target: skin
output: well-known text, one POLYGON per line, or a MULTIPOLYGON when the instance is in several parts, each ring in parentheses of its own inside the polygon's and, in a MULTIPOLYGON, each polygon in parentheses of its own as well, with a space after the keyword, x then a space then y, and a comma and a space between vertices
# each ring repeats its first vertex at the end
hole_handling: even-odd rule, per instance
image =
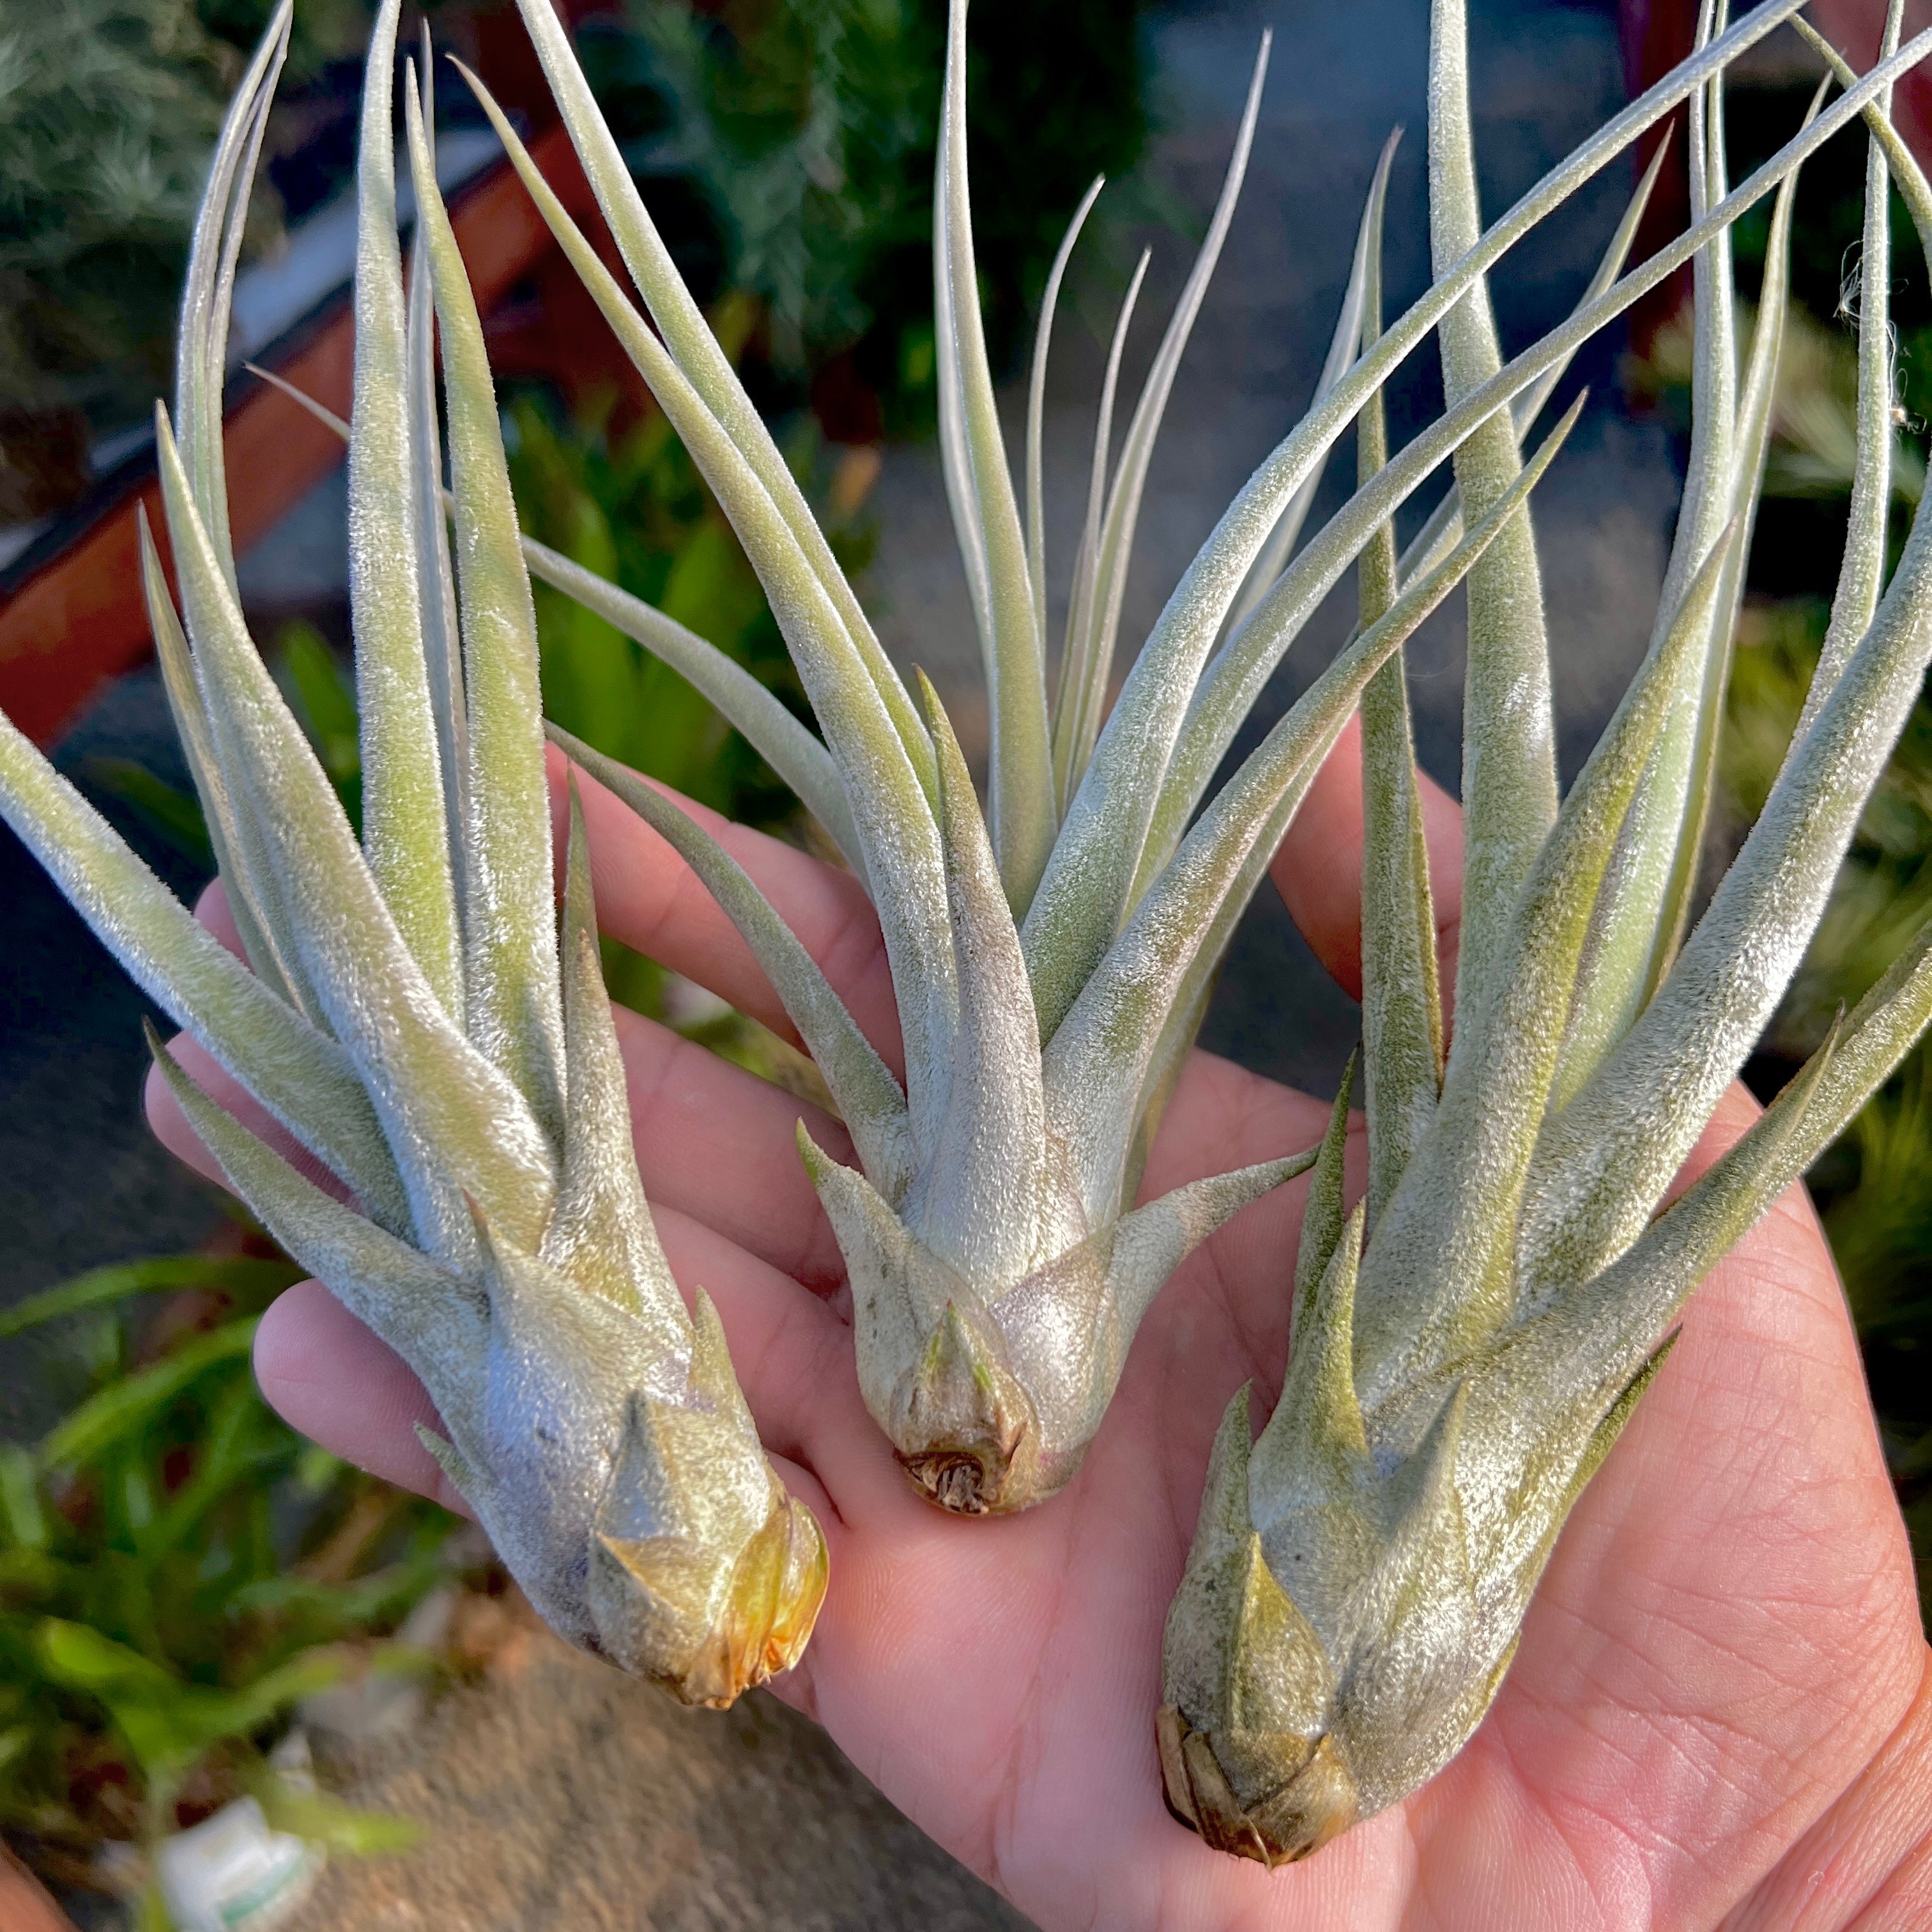
MULTIPOLYGON (((1795 1187, 1705 1284, 1686 1311, 1682 1342, 1562 1533, 1496 1705, 1470 1746, 1427 1788, 1297 1865, 1275 1873, 1210 1851, 1164 1810, 1152 1737, 1162 1619, 1185 1556, 1214 1430, 1232 1391, 1252 1378, 1263 1414, 1282 1378, 1301 1182, 1246 1209, 1174 1276, 1145 1321, 1115 1400, 1078 1477, 1052 1502, 1011 1520, 949 1520, 914 1497, 860 1401, 836 1248, 796 1155, 797 1102, 652 1024, 620 1010, 640 1167, 675 1272, 716 1298, 746 1394, 783 1475, 818 1514, 831 1551, 830 1592, 806 1660, 776 1685, 916 1822, 1046 1928, 1296 1928, 1296 1932, 1497 1932, 1498 1928, 1904 1929, 1932 1924, 1932 1694, 1904 1533, 1887 1478, 1841 1290, 1807 1198, 1795 1187)), ((290 1289, 262 1323, 255 1364, 267 1397, 295 1426, 364 1468, 454 1502, 411 1430, 434 1412, 403 1366, 313 1282, 290 1289)), ((769 986, 704 891, 658 838, 592 784, 582 785, 604 928, 787 1031, 769 986)), ((1197 1052, 1163 1120, 1144 1192, 1312 1144, 1328 1100, 1294 1093, 1197 1052)), ((759 834, 710 821, 791 922, 890 1060, 898 1030, 875 921, 850 879, 759 834)), ((1304 932, 1344 987, 1358 982, 1359 748, 1346 737, 1276 860, 1274 876, 1304 932)), ((1444 950, 1453 953, 1460 864, 1456 807, 1432 787, 1425 800, 1444 950)), ((163 1141, 206 1173, 212 1165, 165 1094, 150 1084, 148 1114, 163 1141)), ((1733 1093, 1685 1172, 1687 1181, 1742 1131, 1755 1109, 1733 1093)), ((248 1107, 185 1042, 183 1063, 245 1118, 248 1107)), ((848 1158, 836 1124, 805 1110, 820 1144, 848 1158)), ((229 926, 218 888, 202 908, 212 928, 229 926)))

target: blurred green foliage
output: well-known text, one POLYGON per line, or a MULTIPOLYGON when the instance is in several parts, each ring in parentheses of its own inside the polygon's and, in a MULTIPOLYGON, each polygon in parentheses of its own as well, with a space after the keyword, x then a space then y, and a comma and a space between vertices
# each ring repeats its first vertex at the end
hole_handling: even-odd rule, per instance
MULTIPOLYGON (((862 414, 868 396, 882 406, 886 428, 923 426, 931 414, 933 365, 929 218, 946 7, 939 0, 628 0, 626 32, 593 19, 580 35, 593 82, 640 178, 694 183, 722 230, 722 282, 759 296, 771 318, 770 356, 782 378, 846 358, 858 398, 822 382, 817 400, 823 413, 862 414)), ((1148 132, 1140 0, 1064 0, 1045 8, 1018 0, 977 0, 971 14, 969 96, 976 250, 995 361, 1010 360, 1040 293, 1066 220, 1093 176, 1125 172, 1138 158, 1148 132)), ((832 423, 835 434, 862 440, 863 423, 832 423)))
POLYGON ((179 1256, 98 1270, 0 1316, 0 1335, 52 1320, 68 1322, 91 1392, 38 1446, 0 1444, 0 1824, 28 1836, 57 1876, 80 1876, 104 1844, 145 1844, 248 1792, 275 1822, 344 1850, 398 1850, 413 1836, 406 1821, 360 1814, 283 1780, 262 1754, 271 1733, 302 1699, 364 1671, 421 1672, 431 1660, 380 1638, 446 1573, 442 1546, 454 1521, 434 1505, 376 1482, 305 1442, 269 1411, 255 1388, 248 1352, 260 1312, 302 1272, 284 1258, 179 1256), (161 1294, 170 1297, 145 1325, 129 1318, 128 1301, 161 1294))
MULTIPOLYGON (((62 0, 62 4, 10 4, 0 20, 0 397, 13 412, 76 408, 104 428, 139 416, 170 372, 175 314, 190 226, 229 91, 272 10, 270 0, 62 0)), ((290 70, 296 79, 357 40, 363 30, 362 0, 316 0, 298 9, 290 70)), ((257 242, 274 234, 277 216, 273 190, 263 189, 256 213, 257 242)))

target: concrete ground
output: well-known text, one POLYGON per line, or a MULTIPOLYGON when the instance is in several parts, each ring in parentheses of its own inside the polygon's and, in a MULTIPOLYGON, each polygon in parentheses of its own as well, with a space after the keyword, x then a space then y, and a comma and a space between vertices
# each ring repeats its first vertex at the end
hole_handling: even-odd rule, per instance
POLYGON ((355 1802, 413 1820, 425 1830, 421 1845, 403 1857, 333 1863, 287 1932, 1022 1932, 1028 1922, 923 1836, 868 1783, 818 1726, 760 1690, 724 1713, 682 1710, 656 1692, 568 1648, 540 1628, 502 1652, 484 1682, 441 1698, 419 1731, 322 1759, 325 1776, 355 1802))
MULTIPOLYGON (((725 1719, 678 1714, 605 1673, 546 1654, 514 1694, 464 1694, 386 1762, 357 1775, 436 1828, 420 1864, 340 1868, 311 1915, 312 1923, 472 1932, 565 1923, 623 1928, 1010 1925, 1013 1916, 886 1806, 812 1728, 762 1700, 725 1719)), ((1188 207, 1204 212, 1215 194, 1259 32, 1272 24, 1277 45, 1245 200, 1178 386, 1144 510, 1122 637, 1130 650, 1228 497, 1306 404, 1340 299, 1361 196, 1388 129, 1406 123, 1388 224, 1390 309, 1426 279, 1421 168, 1426 7, 1421 0, 1232 0, 1166 8, 1151 24, 1166 126, 1148 169, 1188 207)), ((0 1306, 90 1264, 189 1246, 213 1226, 216 1207, 146 1136, 137 1118, 142 1003, 11 839, 0 834, 0 1306)), ((1642 650, 1678 485, 1665 436, 1619 413, 1612 342, 1580 359, 1592 403, 1535 504, 1556 646, 1564 766, 1573 772, 1642 650)), ((1546 0, 1476 0, 1470 11, 1485 206, 1499 209, 1622 100, 1612 8, 1546 0)), ((933 451, 893 449, 878 496, 882 540, 868 593, 895 653, 927 668, 967 722, 976 655, 933 451)), ((1265 890, 1238 939, 1207 1027, 1206 1043, 1271 1073, 1321 1088, 1332 1084, 1358 1024, 1265 890)), ((1505 344, 1520 346, 1568 309, 1631 186, 1616 166, 1496 280, 1505 344)), ((1078 316, 1062 328, 1050 398, 1048 487, 1060 570, 1070 557, 1100 352, 1078 316)), ((248 579, 260 608, 340 584, 341 495, 329 485, 249 560, 248 579)), ((1460 607, 1451 604, 1412 649, 1411 668, 1423 761, 1454 788, 1462 666, 1460 607)), ((62 746, 64 769, 112 752, 168 769, 173 758, 153 676, 124 680, 62 746)), ((0 1435, 30 1438, 46 1426, 75 1382, 69 1341, 58 1335, 0 1352, 0 1435)), ((1346 591, 1330 599, 1276 680, 1243 742, 1251 743, 1332 654, 1351 620, 1346 591)), ((1436 404, 1427 351, 1394 389, 1391 429, 1398 440, 1436 404)), ((1143 316, 1158 319, 1185 269, 1186 244, 1161 231, 1143 316)), ((1100 314, 1105 279, 1076 291, 1076 309, 1100 314)), ((1144 358, 1160 324, 1148 320, 1135 340, 1144 358)), ((1331 477, 1316 516, 1341 500, 1331 477)))

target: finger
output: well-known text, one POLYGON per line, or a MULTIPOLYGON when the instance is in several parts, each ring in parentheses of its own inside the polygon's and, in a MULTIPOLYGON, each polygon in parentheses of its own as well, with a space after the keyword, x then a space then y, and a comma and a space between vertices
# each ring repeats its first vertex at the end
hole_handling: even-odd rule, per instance
MULTIPOLYGON (((334 1175, 303 1148, 225 1071, 209 1053, 187 1034, 176 1034, 168 1044, 175 1061, 202 1090, 312 1180, 339 1199, 349 1198, 348 1191, 334 1175)), ((144 1111, 152 1132, 170 1151, 203 1177, 225 1188, 228 1184, 218 1163, 195 1133, 158 1067, 150 1066, 143 1086, 144 1111)), ((196 920, 237 958, 246 958, 223 882, 218 878, 204 889, 194 908, 196 920)))
MULTIPOLYGON (((763 1440, 772 1450, 812 1472, 841 1519, 872 1518, 913 1498, 862 1402, 847 1325, 809 1292, 691 1218, 664 1210, 653 1214, 668 1259, 687 1298, 701 1284, 718 1309, 738 1380, 763 1440)), ((255 1370, 265 1398, 293 1427, 357 1466, 454 1508, 462 1507, 416 1432, 418 1425, 444 1432, 432 1402, 404 1361, 316 1281, 290 1288, 265 1313, 255 1341, 255 1370)))
MULTIPOLYGON (((346 1184, 248 1094, 217 1060, 189 1036, 178 1034, 168 1043, 169 1053, 194 1083, 257 1138, 272 1148, 308 1180, 340 1202, 354 1198, 346 1184)), ((166 1148, 194 1171, 227 1191, 233 1192, 217 1159, 202 1143, 157 1066, 150 1066, 144 1084, 142 1100, 150 1130, 166 1148)))
POLYGON ((830 1226, 799 1155, 796 1136, 801 1118, 815 1141, 836 1158, 849 1162, 854 1159, 844 1126, 821 1110, 646 1018, 621 1008, 614 1010, 625 1068, 639 1171, 650 1202, 704 1221, 728 1240, 822 1294, 842 1283, 845 1273, 830 1226))
POLYGON ((257 1382, 267 1402, 293 1429, 358 1468, 467 1516, 472 1512, 416 1435, 418 1425, 447 1434, 422 1384, 396 1354, 338 1302, 320 1282, 308 1280, 284 1292, 264 1313, 256 1331, 253 1357, 257 1382))
POLYGON ((866 1411, 860 1391, 850 1325, 824 1303, 784 1274, 743 1252, 702 1222, 672 1210, 653 1208, 654 1219, 667 1258, 688 1300, 700 1285, 718 1309, 741 1388, 766 1447, 812 1471, 844 1523, 871 1527, 910 1502, 916 1514, 924 1510, 897 1466, 888 1443, 866 1411))
MULTIPOLYGON (((690 868, 663 838, 581 770, 576 773, 589 840, 598 923, 602 932, 710 990, 794 1043, 798 1037, 769 980, 734 927, 690 868)), ((876 914, 862 887, 853 876, 767 836, 736 824, 660 785, 740 863, 816 961, 876 1049, 896 1072, 903 1064, 896 1001, 876 914)), ((565 760, 552 748, 552 804, 560 829, 565 810, 565 760)))
POLYGON ((196 902, 195 916, 228 950, 245 962, 246 955, 231 909, 224 882, 218 876, 205 888, 196 902))
MULTIPOLYGON (((1358 999, 1361 992, 1360 904, 1364 832, 1360 725, 1358 716, 1351 719, 1312 785, 1270 867, 1270 874, 1298 929, 1342 989, 1358 999)), ((1418 772, 1445 1008, 1452 994, 1461 910, 1462 856, 1461 807, 1426 773, 1418 772)))

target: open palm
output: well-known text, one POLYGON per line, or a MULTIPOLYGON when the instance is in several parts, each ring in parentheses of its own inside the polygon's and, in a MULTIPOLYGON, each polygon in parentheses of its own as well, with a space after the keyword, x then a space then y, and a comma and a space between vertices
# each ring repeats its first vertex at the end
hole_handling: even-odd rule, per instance
MULTIPOLYGON (((1046 1927, 1660 1928, 1932 1924, 1932 1720, 1908 1553, 1884 1469, 1842 1294, 1809 1204, 1796 1188, 1708 1280, 1686 1313, 1683 1340, 1563 1533, 1494 1710, 1467 1750, 1426 1789, 1297 1866, 1274 1873, 1210 1850, 1165 1811, 1153 1741, 1162 1620, 1186 1553, 1214 1427, 1244 1380, 1271 1400, 1287 1356, 1290 1280, 1304 1184, 1291 1184, 1244 1211, 1176 1274, 1144 1322, 1112 1408, 1077 1478, 1052 1502, 1011 1519, 952 1519, 916 1497, 860 1401, 837 1250, 795 1149, 800 1102, 647 1021, 620 1013, 640 1167, 676 1274, 715 1297, 764 1440, 825 1527, 832 1580, 806 1662, 773 1688, 813 1714, 894 1802, 1046 1927)), ((256 1360, 265 1393, 294 1425, 367 1467, 455 1503, 411 1426, 432 1412, 408 1371, 314 1282, 288 1292, 262 1323, 256 1360)), ((780 1030, 784 1015, 737 936, 680 861, 620 805, 584 788, 602 926, 780 1030)), ((1168 1107, 1145 1180, 1148 1194, 1313 1144, 1328 1106, 1197 1053, 1168 1107)), ((881 1052, 896 1064, 897 1024, 876 922, 850 878, 760 835, 706 818, 812 950, 881 1052)), ((1359 782, 1351 736, 1323 776, 1276 864, 1276 877, 1310 940, 1346 986, 1355 974, 1359 782)), ((1430 798, 1438 902, 1453 908, 1458 851, 1454 807, 1430 798)), ((164 1091, 150 1090, 156 1130, 186 1159, 216 1172, 164 1091)), ((1734 1094, 1692 1165, 1700 1166, 1742 1130, 1752 1108, 1734 1094)), ((244 1118, 250 1107, 185 1040, 182 1061, 244 1118)), ((837 1124, 803 1109, 820 1144, 849 1156, 837 1124)))

